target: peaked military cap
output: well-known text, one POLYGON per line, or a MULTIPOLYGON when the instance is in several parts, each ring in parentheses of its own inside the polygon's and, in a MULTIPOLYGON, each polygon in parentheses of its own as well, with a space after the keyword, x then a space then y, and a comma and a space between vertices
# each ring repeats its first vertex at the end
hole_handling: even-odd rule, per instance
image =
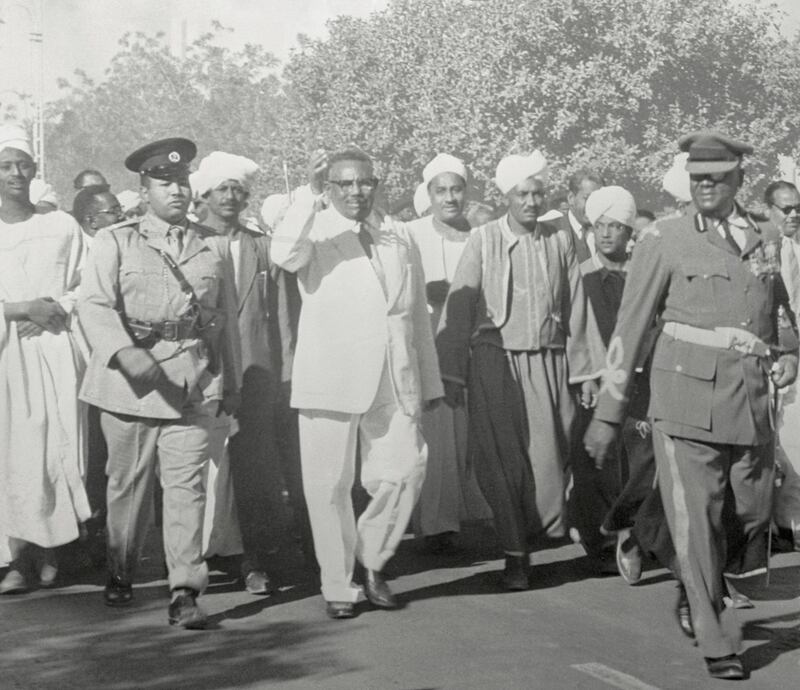
POLYGON ((189 173, 189 164, 197 154, 197 148, 194 142, 188 139, 178 137, 159 140, 143 146, 132 153, 125 160, 125 167, 134 172, 158 179, 170 179, 176 176, 185 175, 189 173))
POLYGON ((714 130, 701 130, 682 136, 678 142, 679 149, 689 154, 685 169, 690 173, 720 173, 732 170, 739 166, 743 155, 753 154, 753 147, 741 141, 735 140, 721 132, 714 130))

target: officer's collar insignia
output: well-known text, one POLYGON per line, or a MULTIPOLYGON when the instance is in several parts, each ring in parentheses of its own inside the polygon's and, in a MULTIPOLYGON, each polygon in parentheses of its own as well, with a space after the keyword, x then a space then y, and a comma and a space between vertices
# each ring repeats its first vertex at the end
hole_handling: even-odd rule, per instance
POLYGON ((698 212, 695 216, 695 228, 698 233, 703 233, 707 231, 707 228, 704 216, 698 212))
POLYGON ((175 163, 179 163, 181 159, 180 153, 176 151, 173 151, 169 153, 168 158, 170 162, 175 163))

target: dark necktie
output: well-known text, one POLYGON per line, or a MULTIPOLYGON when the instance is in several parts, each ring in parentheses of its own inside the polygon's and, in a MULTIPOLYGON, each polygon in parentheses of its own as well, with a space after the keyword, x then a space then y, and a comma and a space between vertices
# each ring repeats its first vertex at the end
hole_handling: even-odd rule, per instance
POLYGON ((741 248, 732 235, 730 231, 730 227, 728 221, 724 219, 720 221, 720 226, 723 230, 724 238, 733 249, 737 255, 741 255, 741 248))
POLYGON ((381 263, 377 254, 373 248, 374 240, 364 224, 360 222, 359 227, 358 238, 364 252, 369 260, 372 267, 380 283, 384 296, 388 296, 386 281, 386 277, 381 263))
POLYGON ((372 260, 372 247, 374 240, 364 224, 360 222, 359 226, 358 239, 368 259, 372 260))

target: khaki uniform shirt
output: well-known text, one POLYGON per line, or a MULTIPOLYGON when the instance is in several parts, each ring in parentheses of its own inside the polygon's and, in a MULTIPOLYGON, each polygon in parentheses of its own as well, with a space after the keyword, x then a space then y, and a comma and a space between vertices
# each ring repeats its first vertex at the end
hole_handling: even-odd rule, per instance
POLYGON ((229 240, 200 225, 185 221, 183 247, 176 263, 193 289, 201 308, 203 323, 215 317, 223 323, 214 348, 219 352, 219 367, 212 366, 208 345, 199 338, 176 341, 159 340, 149 349, 165 373, 163 382, 157 389, 142 389, 141 384, 128 380, 116 365, 115 354, 136 343, 126 325, 127 319, 155 322, 179 320, 190 308, 189 301, 157 249, 173 253, 165 238, 171 226, 149 213, 142 218, 122 223, 100 231, 95 237, 83 277, 78 306, 79 318, 93 352, 81 392, 81 399, 111 412, 151 418, 176 419, 182 417, 182 409, 190 393, 200 392, 204 400, 221 400, 224 394, 238 391, 241 385, 241 352, 237 320, 237 300, 229 240))

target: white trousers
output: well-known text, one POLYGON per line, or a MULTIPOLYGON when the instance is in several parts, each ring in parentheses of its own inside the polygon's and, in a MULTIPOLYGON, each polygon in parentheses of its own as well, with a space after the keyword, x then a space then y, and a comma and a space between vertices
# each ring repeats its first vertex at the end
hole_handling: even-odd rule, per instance
POLYGON ((419 419, 404 414, 395 402, 390 381, 385 369, 374 403, 365 414, 350 414, 323 410, 303 409, 299 411, 299 428, 303 482, 317 557, 321 570, 322 595, 327 601, 356 602, 361 590, 352 583, 356 556, 366 568, 380 571, 395 552, 408 524, 424 480, 427 449, 421 434, 419 419), (351 496, 355 472, 357 438, 361 445, 361 482, 372 498, 356 525, 351 496))

